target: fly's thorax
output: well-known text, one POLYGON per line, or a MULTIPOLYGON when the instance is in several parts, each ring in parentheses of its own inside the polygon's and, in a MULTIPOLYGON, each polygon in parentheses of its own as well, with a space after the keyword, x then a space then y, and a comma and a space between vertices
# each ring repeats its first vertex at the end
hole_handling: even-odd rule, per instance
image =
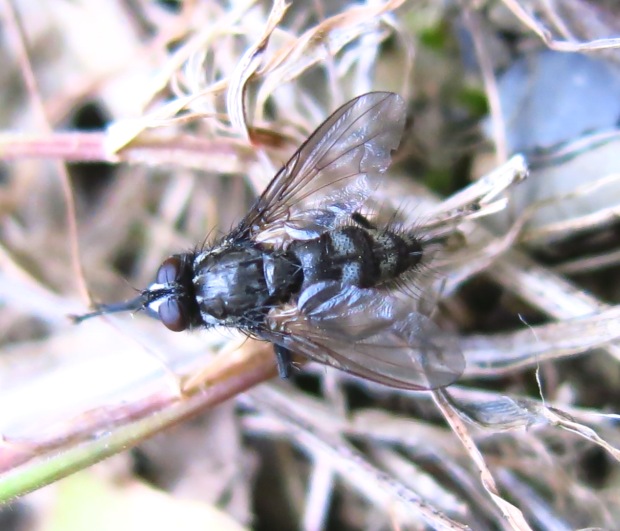
POLYGON ((400 234, 386 229, 382 230, 363 226, 346 226, 323 233, 318 239, 296 242, 290 246, 290 252, 296 256, 303 271, 304 287, 320 282, 335 281, 348 285, 364 288, 369 288, 397 280, 403 274, 416 268, 421 263, 423 252, 420 240, 409 234, 400 234))
POLYGON ((303 278, 301 265, 294 254, 288 251, 275 251, 263 253, 263 270, 266 283, 270 298, 274 302, 288 302, 292 296, 298 293, 302 284, 303 278))
POLYGON ((292 290, 298 290, 301 283, 301 271, 294 257, 289 257, 286 253, 268 250, 249 242, 238 244, 226 244, 215 249, 198 254, 194 262, 194 271, 193 284, 198 305, 204 321, 206 325, 244 326, 266 314, 274 304, 288 300, 293 295, 292 290))
POLYGON ((236 325, 247 313, 264 304, 268 295, 262 268, 262 255, 254 246, 224 246, 197 254, 194 264, 194 273, 193 282, 197 302, 204 321, 208 325, 236 325))

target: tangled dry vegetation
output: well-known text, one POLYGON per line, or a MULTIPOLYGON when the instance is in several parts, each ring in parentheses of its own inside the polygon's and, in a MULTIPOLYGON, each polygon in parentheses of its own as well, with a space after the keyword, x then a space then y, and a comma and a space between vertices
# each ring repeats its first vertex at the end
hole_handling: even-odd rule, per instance
MULTIPOLYGON (((571 189, 513 206, 513 193, 537 179, 536 163, 561 162, 609 145, 618 150, 617 130, 590 131, 548 151, 532 151, 532 173, 525 182, 525 160, 515 153, 497 79, 524 53, 548 48, 574 57, 581 53, 616 66, 620 19, 605 2, 457 2, 392 0, 368 3, 219 1, 157 2, 3 2, 0 90, 1 216, 0 266, 0 499, 9 504, 0 513, 3 529, 94 529, 93 521, 103 529, 297 529, 570 529, 592 526, 617 528, 619 514, 618 347, 618 166, 587 161, 592 177, 571 189), (460 382, 444 390, 419 392, 388 389, 323 367, 308 364, 289 383, 276 380, 271 346, 218 330, 175 335, 142 315, 96 319, 74 327, 66 315, 84 311, 91 302, 121 300, 150 283, 161 259, 229 229, 295 148, 338 105, 369 90, 391 90, 405 97, 414 120, 375 199, 380 205, 396 208, 413 226, 449 225, 454 233, 422 286, 442 327, 458 336, 468 366, 460 382), (544 221, 539 212, 556 206, 564 217, 544 221), (478 125, 488 109, 491 133, 485 140, 478 125), (492 224, 487 219, 499 212, 505 221, 492 224)), ((542 117, 530 130, 575 115, 542 117)), ((566 83, 559 77, 545 91, 559 94, 566 83)))

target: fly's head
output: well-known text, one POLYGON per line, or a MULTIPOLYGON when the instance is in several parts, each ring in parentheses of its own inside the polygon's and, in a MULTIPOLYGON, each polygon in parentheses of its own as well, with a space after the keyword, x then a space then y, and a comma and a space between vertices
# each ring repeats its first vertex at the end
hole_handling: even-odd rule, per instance
POLYGON ((203 324, 195 297, 193 285, 193 264, 194 256, 191 252, 172 256, 166 259, 158 269, 155 280, 135 298, 122 303, 104 304, 97 305, 95 311, 79 316, 73 316, 73 320, 77 323, 92 317, 110 313, 143 311, 148 315, 158 319, 171 331, 179 332, 203 324))
POLYGON ((183 254, 181 255, 174 255, 166 259, 159 268, 154 283, 141 293, 144 308, 150 315, 155 316, 169 329, 176 332, 183 331, 200 323, 200 317, 195 298, 193 286, 193 254, 183 254))

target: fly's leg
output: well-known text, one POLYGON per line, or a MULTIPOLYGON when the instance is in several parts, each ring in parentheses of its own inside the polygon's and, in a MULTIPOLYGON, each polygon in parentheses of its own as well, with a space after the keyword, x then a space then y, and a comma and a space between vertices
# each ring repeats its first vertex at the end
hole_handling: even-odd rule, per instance
POLYGON ((351 216, 352 221, 361 227, 368 230, 377 230, 377 227, 364 216, 358 212, 354 212, 351 216))
POLYGON ((291 351, 286 348, 279 345, 274 345, 274 349, 275 353, 278 371, 280 378, 285 379, 289 378, 291 373, 292 363, 292 355, 291 351))

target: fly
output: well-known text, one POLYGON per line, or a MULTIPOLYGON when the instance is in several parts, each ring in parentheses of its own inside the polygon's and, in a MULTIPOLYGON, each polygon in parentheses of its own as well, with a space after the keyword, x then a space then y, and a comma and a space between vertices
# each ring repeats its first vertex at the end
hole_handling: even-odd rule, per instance
POLYGON ((450 385, 463 373, 465 362, 456 340, 439 329, 428 317, 415 310, 414 292, 406 287, 413 281, 425 255, 425 244, 414 231, 377 223, 364 210, 371 193, 371 182, 386 171, 403 133, 406 110, 403 98, 391 92, 372 92, 357 97, 339 108, 307 139, 275 177, 236 228, 218 242, 167 258, 158 270, 154 282, 133 299, 124 303, 98 305, 95 311, 76 317, 76 322, 101 314, 141 310, 158 319, 171 331, 220 326, 236 328, 246 334, 273 343, 280 377, 290 375, 292 353, 389 386, 408 389, 432 389, 450 385))

